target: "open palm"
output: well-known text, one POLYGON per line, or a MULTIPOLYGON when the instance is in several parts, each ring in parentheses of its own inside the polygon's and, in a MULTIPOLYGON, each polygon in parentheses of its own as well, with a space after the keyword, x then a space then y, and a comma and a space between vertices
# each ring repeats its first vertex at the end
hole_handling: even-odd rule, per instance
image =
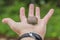
MULTIPOLYGON (((38 24, 36 25, 32 25, 27 23, 27 19, 25 15, 25 11, 24 7, 21 7, 20 10, 20 16, 21 22, 16 22, 14 21, 10 18, 5 18, 1 21, 8 24, 13 31, 14 31, 19 35, 21 35, 28 32, 33 32, 37 33, 43 37, 44 37, 44 36, 46 32, 46 25, 48 21, 52 15, 54 11, 54 9, 50 9, 50 10, 46 16, 42 19, 40 17, 40 8, 38 7, 36 7, 36 13, 35 11, 36 15, 34 16, 38 18, 38 24)), ((33 17, 34 15, 34 4, 30 4, 29 8, 29 12, 28 17, 31 17, 29 16, 33 17)))

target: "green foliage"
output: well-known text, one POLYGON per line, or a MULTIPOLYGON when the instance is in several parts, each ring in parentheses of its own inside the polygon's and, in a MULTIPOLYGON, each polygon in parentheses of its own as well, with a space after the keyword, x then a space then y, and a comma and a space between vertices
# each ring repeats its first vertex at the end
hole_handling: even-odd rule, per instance
MULTIPOLYGON (((27 5, 29 2, 29 0, 28 1, 26 0, 27 1, 19 0, 13 0, 15 1, 9 0, 9 3, 7 6, 6 2, 8 1, 0 0, 0 34, 5 35, 9 37, 9 36, 12 37, 16 37, 18 35, 16 33, 12 31, 8 25, 2 23, 2 19, 8 17, 9 17, 16 21, 20 21, 19 16, 19 11, 21 7, 25 7, 26 9, 26 16, 28 16, 28 9, 27 5), (11 1, 13 3, 10 4, 11 1)), ((46 37, 59 37, 60 35, 60 26, 59 28, 60 24, 60 8, 56 7, 56 5, 54 4, 51 5, 50 3, 46 4, 45 4, 41 6, 41 18, 43 18, 49 10, 50 8, 54 8, 55 10, 55 11, 52 17, 49 21, 47 27, 47 32, 46 37)), ((37 4, 36 3, 36 5, 37 5, 37 4)))

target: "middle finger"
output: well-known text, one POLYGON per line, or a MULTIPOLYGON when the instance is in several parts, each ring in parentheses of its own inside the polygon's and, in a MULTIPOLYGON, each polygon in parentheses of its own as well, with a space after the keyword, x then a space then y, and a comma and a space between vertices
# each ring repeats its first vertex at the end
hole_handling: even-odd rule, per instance
POLYGON ((34 4, 30 4, 29 8, 29 12, 28 16, 34 16, 34 4))

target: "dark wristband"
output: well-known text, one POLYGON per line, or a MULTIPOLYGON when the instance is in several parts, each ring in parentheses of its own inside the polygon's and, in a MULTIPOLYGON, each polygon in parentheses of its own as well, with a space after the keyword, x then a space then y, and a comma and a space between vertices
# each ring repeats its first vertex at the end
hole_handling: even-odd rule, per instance
POLYGON ((22 35, 22 36, 17 39, 20 40, 23 38, 30 37, 35 39, 36 40, 42 40, 41 36, 35 33, 31 32, 30 33, 26 33, 22 35))

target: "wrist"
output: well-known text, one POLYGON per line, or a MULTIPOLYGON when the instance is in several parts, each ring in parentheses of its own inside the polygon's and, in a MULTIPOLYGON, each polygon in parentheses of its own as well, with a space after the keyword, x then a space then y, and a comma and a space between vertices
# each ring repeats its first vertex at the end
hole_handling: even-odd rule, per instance
POLYGON ((36 33, 30 32, 31 33, 26 33, 20 36, 19 39, 20 40, 43 40, 41 36, 40 35, 36 33))

